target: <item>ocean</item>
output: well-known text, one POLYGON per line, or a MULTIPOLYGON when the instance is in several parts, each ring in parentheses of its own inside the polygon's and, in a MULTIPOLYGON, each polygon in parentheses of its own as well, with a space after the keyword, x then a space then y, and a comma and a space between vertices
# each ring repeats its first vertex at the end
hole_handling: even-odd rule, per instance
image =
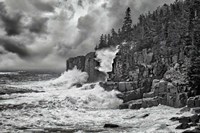
POLYGON ((0 133, 45 133, 52 132, 75 133, 153 133, 178 133, 184 130, 175 130, 175 128, 179 123, 168 120, 172 117, 177 117, 190 115, 190 113, 181 114, 179 109, 160 105, 156 107, 136 110, 129 110, 131 109, 121 110, 117 107, 123 102, 115 96, 120 92, 114 91, 107 92, 97 83, 87 84, 86 82, 88 77, 87 73, 74 69, 63 73, 39 72, 28 72, 24 71, 8 72, 0 72, 0 133), (104 124, 115 124, 120 126, 117 128, 104 128, 104 124))

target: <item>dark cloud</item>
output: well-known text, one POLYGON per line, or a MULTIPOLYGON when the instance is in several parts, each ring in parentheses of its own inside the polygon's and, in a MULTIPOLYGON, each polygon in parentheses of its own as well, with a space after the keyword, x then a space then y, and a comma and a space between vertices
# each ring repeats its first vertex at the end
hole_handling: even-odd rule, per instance
POLYGON ((52 3, 45 2, 38 0, 33 0, 31 1, 32 3, 38 10, 48 12, 54 12, 54 6, 53 8, 54 4, 53 6, 52 3))
POLYGON ((165 3, 170 4, 175 0, 58 0, 5 0, 5 4, 6 8, 4 9, 4 5, 0 3, 0 37, 0 55, 2 52, 5 56, 0 56, 5 62, 3 64, 0 60, 0 69, 4 68, 8 64, 4 60, 8 59, 10 63, 11 61, 10 68, 16 69, 14 64, 18 64, 18 68, 30 68, 32 69, 37 67, 46 68, 53 68, 57 67, 65 69, 65 60, 70 57, 80 55, 85 55, 86 53, 94 50, 95 45, 99 43, 99 38, 101 34, 108 34, 112 28, 119 29, 122 25, 125 14, 125 10, 130 6, 132 13, 132 19, 134 24, 138 23, 138 18, 140 14, 155 10, 159 6, 163 5, 165 3), (15 54, 18 54, 17 58, 15 58, 15 54))
POLYGON ((5 31, 8 33, 6 34, 10 36, 13 35, 17 35, 21 33, 21 30, 22 26, 20 21, 22 17, 22 15, 18 13, 14 14, 12 15, 14 16, 10 16, 6 14, 1 13, 3 14, 0 14, 0 17, 4 25, 5 31))
POLYGON ((0 38, 0 46, 3 46, 5 50, 8 50, 6 51, 14 53, 23 58, 28 57, 29 55, 29 53, 27 49, 24 45, 19 43, 15 41, 13 41, 10 39, 6 39, 0 38))
POLYGON ((46 22, 47 24, 47 18, 33 18, 32 21, 32 23, 31 23, 29 28, 30 32, 38 33, 38 34, 42 33, 46 33, 47 27, 46 22))

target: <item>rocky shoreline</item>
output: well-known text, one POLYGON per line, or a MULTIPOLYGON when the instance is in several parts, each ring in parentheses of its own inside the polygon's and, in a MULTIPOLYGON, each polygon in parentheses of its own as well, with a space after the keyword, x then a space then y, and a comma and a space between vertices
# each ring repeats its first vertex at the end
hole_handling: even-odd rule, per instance
MULTIPOLYGON (((95 48, 95 52, 90 53, 85 56, 80 56, 68 59, 66 65, 66 70, 74 69, 75 65, 79 69, 88 73, 89 77, 88 82, 101 82, 99 83, 106 91, 116 90, 122 93, 116 96, 124 101, 119 107, 121 109, 135 109, 146 108, 160 105, 165 105, 176 108, 188 107, 188 111, 193 110, 198 116, 198 123, 199 121, 199 111, 198 107, 200 107, 199 82, 199 69, 198 60, 199 56, 198 51, 198 38, 191 37, 194 35, 199 35, 199 30, 196 30, 197 26, 199 23, 199 14, 194 15, 190 15, 195 12, 199 12, 199 8, 197 9, 198 2, 196 1, 187 0, 186 2, 178 1, 170 5, 164 5, 152 13, 141 15, 139 19, 139 23, 131 27, 132 22, 130 16, 130 8, 127 9, 122 29, 119 29, 118 34, 112 29, 112 35, 107 42, 107 38, 101 38, 100 44, 95 48), (101 61, 95 60, 99 50, 109 49, 110 45, 114 46, 118 46, 119 51, 113 61, 112 67, 112 71, 109 72, 107 80, 105 81, 104 75, 98 73, 104 73, 97 70, 101 63, 101 61), (176 14, 180 14, 178 13, 185 15, 185 20, 176 14), (161 26, 159 31, 155 30, 160 28, 152 23, 154 22, 161 26), (193 22, 197 22, 197 24, 193 26, 193 22), (179 26, 181 22, 183 24, 181 28, 179 26), (177 6, 177 13, 173 13, 176 9, 177 6), (174 28, 177 29, 175 32, 174 28)), ((188 128, 197 124, 184 124, 179 122, 183 124, 176 128, 188 128)), ((190 132, 199 132, 198 128, 190 132)), ((190 120, 197 116, 191 116, 190 120)))

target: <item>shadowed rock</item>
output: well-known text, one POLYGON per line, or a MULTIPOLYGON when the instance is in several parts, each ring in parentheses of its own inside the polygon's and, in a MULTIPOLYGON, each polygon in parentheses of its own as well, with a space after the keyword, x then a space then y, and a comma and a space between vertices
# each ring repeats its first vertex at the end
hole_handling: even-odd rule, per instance
POLYGON ((121 126, 114 124, 113 124, 106 124, 105 123, 104 128, 117 128, 121 126))

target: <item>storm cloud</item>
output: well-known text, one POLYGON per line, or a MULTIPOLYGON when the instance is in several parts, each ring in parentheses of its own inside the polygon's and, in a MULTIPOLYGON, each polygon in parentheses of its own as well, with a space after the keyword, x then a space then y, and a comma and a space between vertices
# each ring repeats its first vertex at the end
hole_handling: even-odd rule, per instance
POLYGON ((62 71, 65 70, 65 62, 67 58, 80 55, 84 55, 88 52, 93 51, 95 45, 99 43, 99 38, 101 34, 109 34, 112 28, 118 29, 122 26, 126 8, 129 6, 132 11, 132 15, 133 23, 137 23, 140 14, 155 10, 159 6, 163 5, 165 3, 169 4, 175 1, 173 0, 16 0, 4 0, 0 5, 0 68, 1 70, 12 69, 10 70, 19 69, 43 69, 58 70, 62 71))
POLYGON ((15 53, 16 54, 22 58, 28 57, 29 56, 29 52, 28 51, 24 45, 17 42, 13 41, 10 39, 6 39, 0 38, 0 45, 4 47, 3 48, 9 52, 15 53))

